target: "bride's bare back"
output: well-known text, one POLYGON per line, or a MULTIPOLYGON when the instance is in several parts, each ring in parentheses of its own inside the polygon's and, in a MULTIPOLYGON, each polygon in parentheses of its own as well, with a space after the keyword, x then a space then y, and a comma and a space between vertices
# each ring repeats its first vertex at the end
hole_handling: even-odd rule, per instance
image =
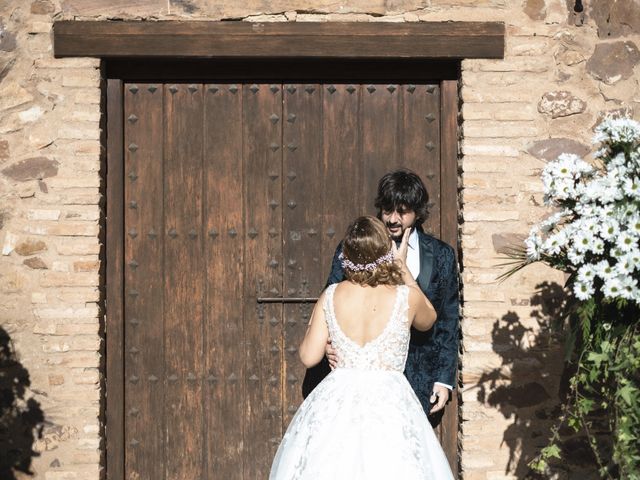
POLYGON ((337 286, 334 295, 334 303, 335 317, 341 330, 352 340, 359 345, 363 346, 378 337, 384 330, 391 316, 397 296, 396 291, 398 287, 390 285, 381 285, 374 287, 364 286, 346 281, 337 286))

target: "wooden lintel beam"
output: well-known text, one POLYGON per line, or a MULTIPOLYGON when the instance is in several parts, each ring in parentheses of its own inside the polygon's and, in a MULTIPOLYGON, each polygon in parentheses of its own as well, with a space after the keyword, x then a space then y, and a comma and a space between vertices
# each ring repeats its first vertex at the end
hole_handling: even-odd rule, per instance
POLYGON ((500 22, 425 22, 415 23, 289 22, 265 23, 196 21, 121 22, 111 21, 67 21, 54 22, 54 53, 56 57, 147 58, 278 58, 442 59, 483 58, 504 58, 505 25, 500 22))

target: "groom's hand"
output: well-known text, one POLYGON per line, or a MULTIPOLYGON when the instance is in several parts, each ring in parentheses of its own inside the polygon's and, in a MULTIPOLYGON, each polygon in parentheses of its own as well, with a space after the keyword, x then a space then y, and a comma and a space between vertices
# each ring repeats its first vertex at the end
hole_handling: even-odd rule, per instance
POLYGON ((445 387, 441 385, 433 385, 433 391, 431 396, 430 401, 433 405, 429 413, 431 414, 439 411, 443 409, 448 400, 449 396, 449 390, 445 387))
POLYGON ((329 362, 329 364, 332 370, 336 368, 338 362, 338 358, 336 350, 331 346, 331 342, 330 338, 327 342, 325 349, 325 353, 329 362))

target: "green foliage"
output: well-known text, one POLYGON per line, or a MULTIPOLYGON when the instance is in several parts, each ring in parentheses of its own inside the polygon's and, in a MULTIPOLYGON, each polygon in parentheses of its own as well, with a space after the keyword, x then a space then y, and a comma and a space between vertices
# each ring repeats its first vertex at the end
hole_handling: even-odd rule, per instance
POLYGON ((563 407, 564 414, 552 429, 552 434, 548 444, 530 464, 531 468, 541 473, 548 471, 552 459, 561 459, 561 428, 564 424, 574 431, 586 433, 601 476, 608 479, 640 480, 640 308, 632 304, 616 302, 606 302, 603 298, 577 303, 566 328, 572 331, 580 341, 575 343, 569 359, 576 365, 576 371, 570 382, 570 393, 563 407), (598 432, 593 431, 594 418, 605 416, 607 421, 604 430, 601 424, 598 432))

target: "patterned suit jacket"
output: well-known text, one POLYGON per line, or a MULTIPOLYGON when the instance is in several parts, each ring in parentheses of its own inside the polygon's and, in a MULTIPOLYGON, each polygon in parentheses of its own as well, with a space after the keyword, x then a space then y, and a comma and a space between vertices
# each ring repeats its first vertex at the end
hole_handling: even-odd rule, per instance
MULTIPOLYGON (((454 249, 443 241, 418 230, 420 254, 420 271, 417 281, 421 289, 433 305, 437 313, 437 321, 430 330, 422 333, 412 328, 409 352, 405 370, 405 374, 426 412, 430 410, 429 399, 434 382, 439 382, 455 387, 458 361, 459 327, 459 288, 457 261, 454 249)), ((303 393, 305 397, 330 371, 327 360, 307 372, 303 386, 303 393)), ((333 259, 331 272, 327 281, 327 286, 344 280, 345 276, 338 256, 342 249, 341 244, 337 248, 333 259)))

